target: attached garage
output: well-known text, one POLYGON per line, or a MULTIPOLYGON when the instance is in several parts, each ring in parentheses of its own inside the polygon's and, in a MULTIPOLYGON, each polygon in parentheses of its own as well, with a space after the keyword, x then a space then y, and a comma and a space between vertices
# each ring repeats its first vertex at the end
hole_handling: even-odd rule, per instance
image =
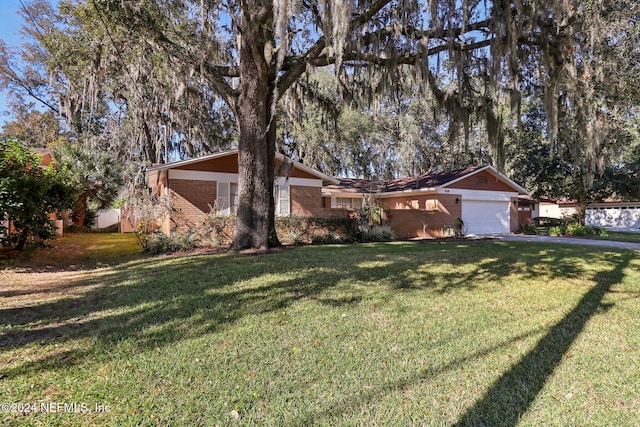
POLYGON ((501 234, 510 233, 510 203, 508 200, 504 201, 486 200, 467 200, 463 198, 462 203, 462 219, 465 225, 467 234, 501 234))

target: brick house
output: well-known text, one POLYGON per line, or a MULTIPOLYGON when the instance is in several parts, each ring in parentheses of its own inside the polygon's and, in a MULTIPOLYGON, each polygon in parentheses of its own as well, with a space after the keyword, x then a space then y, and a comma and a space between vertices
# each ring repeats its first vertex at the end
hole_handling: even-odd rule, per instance
POLYGON ((375 181, 356 179, 341 179, 339 184, 326 186, 323 190, 323 197, 331 199, 331 207, 360 207, 364 198, 373 197, 383 207, 386 222, 400 238, 427 237, 443 237, 451 234, 456 217, 463 220, 467 234, 487 234, 515 232, 523 225, 530 222, 531 216, 529 193, 521 187, 491 166, 474 167, 441 173, 381 181, 375 181))
MULTIPOLYGON (((150 167, 147 171, 147 183, 155 195, 169 198, 172 210, 171 215, 161 224, 162 232, 167 233, 174 231, 181 233, 194 226, 203 215, 213 212, 222 215, 234 214, 238 206, 238 158, 237 149, 188 160, 150 167)), ((330 216, 345 216, 349 212, 345 209, 328 209, 323 207, 322 188, 328 185, 340 183, 337 179, 323 174, 298 162, 291 160, 280 154, 276 154, 276 176, 274 192, 276 215, 315 216, 325 217, 330 216)))
MULTIPOLYGON (((522 224, 518 212, 518 204, 526 204, 527 191, 490 166, 475 167, 444 173, 381 181, 330 177, 280 154, 276 154, 276 178, 274 192, 277 215, 332 217, 344 217, 372 200, 384 209, 384 220, 394 231, 399 238, 438 237, 450 234, 456 218, 461 218, 466 225, 466 232, 473 234, 506 233, 518 230, 522 224)), ((234 214, 238 204, 238 174, 237 151, 233 150, 178 162, 150 167, 147 172, 147 182, 153 193, 170 201, 173 213, 161 224, 163 232, 183 232, 194 226, 203 215, 213 212, 222 215, 234 214)))

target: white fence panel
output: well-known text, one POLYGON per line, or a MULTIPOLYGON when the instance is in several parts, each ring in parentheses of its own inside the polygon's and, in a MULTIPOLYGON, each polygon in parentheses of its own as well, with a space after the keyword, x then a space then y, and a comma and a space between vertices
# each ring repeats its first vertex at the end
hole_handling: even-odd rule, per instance
POLYGON ((95 223, 92 227, 94 229, 100 229, 105 228, 120 222, 120 209, 103 209, 97 211, 95 223))

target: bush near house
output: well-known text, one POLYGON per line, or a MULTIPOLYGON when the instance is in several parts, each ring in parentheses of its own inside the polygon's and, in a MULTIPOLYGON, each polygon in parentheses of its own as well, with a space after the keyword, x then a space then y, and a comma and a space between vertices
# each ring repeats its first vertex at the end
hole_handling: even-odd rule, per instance
POLYGON ((521 230, 523 234, 528 235, 537 235, 538 233, 538 229, 535 225, 531 224, 524 224, 521 230))
POLYGON ((566 234, 572 236, 601 236, 606 235, 606 231, 604 228, 585 225, 581 225, 576 223, 574 223, 567 226, 566 234))
POLYGON ((551 236, 569 236, 580 237, 603 236, 607 235, 606 229, 599 227, 594 227, 575 223, 573 224, 550 227, 548 233, 551 236))
MULTIPOLYGON (((282 243, 288 245, 381 242, 387 242, 395 240, 396 236, 389 226, 365 225, 360 224, 358 218, 341 218, 299 217, 276 217, 276 228, 279 236, 283 236, 282 243)), ((236 216, 223 216, 211 214, 204 217, 199 225, 181 234, 174 233, 170 236, 158 232, 149 234, 142 240, 145 250, 153 254, 168 253, 202 247, 226 246, 231 243, 236 222, 236 216)))
POLYGON ((71 208, 77 199, 78 189, 76 177, 66 168, 58 168, 54 162, 44 167, 40 155, 14 139, 0 141, 0 243, 4 246, 14 246, 18 250, 22 250, 30 238, 44 241, 55 236, 55 229, 49 217, 53 214, 71 208))
MULTIPOLYGON (((388 241, 394 238, 388 238, 390 230, 385 233, 378 231, 372 233, 384 234, 386 240, 374 240, 369 237, 359 239, 360 232, 356 220, 348 218, 292 217, 276 217, 276 230, 281 239, 283 244, 297 244, 340 243, 358 241, 388 241)), ((197 226, 182 234, 173 233, 170 237, 160 233, 153 233, 148 235, 142 241, 143 245, 148 252, 156 254, 172 252, 200 247, 228 246, 232 240, 236 224, 236 216, 231 216, 210 214, 205 216, 197 226)))

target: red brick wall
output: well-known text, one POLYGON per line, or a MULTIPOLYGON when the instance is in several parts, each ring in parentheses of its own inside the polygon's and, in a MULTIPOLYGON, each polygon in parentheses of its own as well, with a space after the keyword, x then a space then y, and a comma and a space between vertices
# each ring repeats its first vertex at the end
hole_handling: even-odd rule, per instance
POLYGON ((178 179, 169 179, 171 207, 174 211, 172 215, 172 229, 180 233, 182 233, 195 226, 200 218, 204 215, 210 212, 209 205, 214 208, 216 199, 216 182, 210 181, 182 180, 178 179))
POLYGON ((500 191, 507 191, 512 192, 516 190, 502 181, 487 171, 482 171, 455 183, 450 187, 455 188, 477 190, 500 191), (486 183, 477 182, 479 177, 486 177, 486 183))
POLYGON ((321 216, 322 212, 322 202, 321 187, 296 186, 290 186, 291 206, 291 214, 297 216, 321 216))
POLYGON ((417 237, 430 238, 446 236, 448 231, 447 227, 453 226, 454 219, 461 216, 461 203, 456 203, 456 198, 460 199, 460 195, 422 195, 415 197, 398 197, 381 199, 390 226, 398 238, 412 238, 417 237), (429 208, 435 207, 435 210, 425 210, 429 199, 429 208))

